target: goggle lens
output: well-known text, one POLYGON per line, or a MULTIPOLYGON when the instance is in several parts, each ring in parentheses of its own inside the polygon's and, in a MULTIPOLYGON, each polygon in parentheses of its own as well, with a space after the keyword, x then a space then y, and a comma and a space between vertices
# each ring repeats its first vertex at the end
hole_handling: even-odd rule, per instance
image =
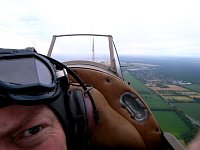
POLYGON ((33 57, 29 57, 31 58, 12 59, 5 60, 5 59, 0 61, 0 80, 5 83, 4 84, 16 86, 14 85, 22 85, 26 86, 34 84, 48 85, 52 84, 52 75, 48 67, 43 63, 39 60, 33 57))
POLYGON ((60 77, 57 77, 57 72, 64 70, 57 70, 56 65, 52 63, 49 59, 35 52, 28 50, 20 50, 4 49, 0 49, 0 107, 3 107, 7 105, 13 104, 32 105, 39 104, 48 103, 57 99, 61 93, 60 81, 62 77, 66 78, 66 84, 68 84, 66 75, 61 73, 60 77))

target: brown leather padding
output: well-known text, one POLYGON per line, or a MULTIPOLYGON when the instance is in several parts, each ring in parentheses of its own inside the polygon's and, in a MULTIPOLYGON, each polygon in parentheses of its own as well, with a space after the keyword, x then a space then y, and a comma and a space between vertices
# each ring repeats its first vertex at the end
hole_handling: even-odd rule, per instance
POLYGON ((91 93, 94 98, 95 103, 98 111, 100 119, 97 125, 94 125, 94 127, 92 133, 92 142, 95 147, 108 148, 115 149, 119 148, 124 149, 132 149, 130 148, 139 149, 145 149, 145 144, 141 136, 135 127, 132 126, 131 123, 114 110, 110 107, 105 98, 100 92, 95 89, 94 88, 91 92, 91 93))
POLYGON ((80 68, 73 68, 73 69, 85 84, 91 85, 95 88, 91 92, 100 115, 100 120, 98 124, 94 126, 92 134, 92 144, 97 147, 101 147, 111 149, 143 149, 150 150, 159 149, 161 142, 162 144, 161 132, 157 123, 154 117, 148 107, 139 95, 131 88, 120 79, 114 75, 96 70, 80 68), (138 97, 147 108, 148 112, 148 116, 146 120, 142 122, 139 122, 130 117, 130 114, 121 106, 120 101, 120 97, 124 92, 128 92, 132 93, 138 97))

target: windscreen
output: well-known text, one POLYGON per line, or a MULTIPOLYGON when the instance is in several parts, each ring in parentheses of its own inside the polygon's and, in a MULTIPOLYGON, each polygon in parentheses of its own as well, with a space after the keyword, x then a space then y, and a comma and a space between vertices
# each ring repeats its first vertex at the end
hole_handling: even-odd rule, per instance
POLYGON ((110 66, 110 58, 109 47, 108 38, 106 37, 85 36, 66 36, 63 38, 57 38, 53 49, 52 55, 51 57, 56 59, 62 62, 65 61, 80 60, 97 62, 105 65, 110 66))

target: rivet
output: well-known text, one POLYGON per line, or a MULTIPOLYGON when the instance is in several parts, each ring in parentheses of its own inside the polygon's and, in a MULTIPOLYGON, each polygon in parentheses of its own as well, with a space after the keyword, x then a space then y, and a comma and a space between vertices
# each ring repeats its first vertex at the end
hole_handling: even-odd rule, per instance
POLYGON ((110 79, 106 78, 106 82, 110 82, 110 79))
POLYGON ((154 130, 157 132, 159 132, 159 128, 158 127, 154 130))

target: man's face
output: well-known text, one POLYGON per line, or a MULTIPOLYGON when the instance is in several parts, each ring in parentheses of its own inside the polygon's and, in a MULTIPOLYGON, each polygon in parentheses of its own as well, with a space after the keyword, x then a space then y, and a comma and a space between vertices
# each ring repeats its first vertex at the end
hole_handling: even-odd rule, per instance
POLYGON ((33 106, 22 106, 12 105, 4 108, 0 108, 0 149, 3 150, 59 150, 67 150, 66 143, 66 138, 63 130, 58 120, 52 111, 48 107, 43 105, 33 106))

